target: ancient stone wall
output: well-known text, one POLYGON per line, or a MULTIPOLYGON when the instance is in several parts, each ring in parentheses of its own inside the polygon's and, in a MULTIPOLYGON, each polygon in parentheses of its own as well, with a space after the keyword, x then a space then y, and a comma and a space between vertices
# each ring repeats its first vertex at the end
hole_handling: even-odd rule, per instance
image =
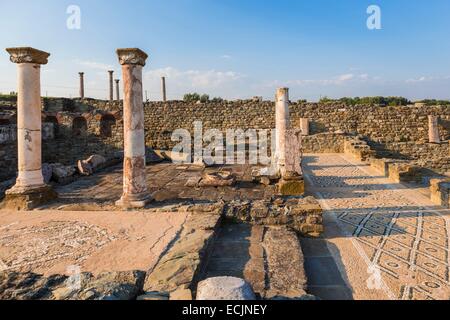
MULTIPOLYGON (((408 159, 428 161, 427 167, 444 172, 450 170, 450 150, 448 142, 450 135, 450 106, 420 107, 409 106, 403 107, 347 106, 339 104, 293 103, 290 108, 292 126, 300 128, 300 118, 309 118, 311 122, 310 135, 304 139, 305 152, 334 152, 341 151, 343 146, 335 135, 316 135, 323 133, 347 133, 365 135, 368 141, 377 146, 380 151, 385 151, 393 157, 400 157, 408 159), (442 143, 437 145, 428 143, 428 115, 440 115, 440 131, 442 143)), ((193 121, 202 121, 204 129, 216 128, 224 132, 228 129, 270 129, 275 127, 275 107, 273 102, 254 102, 250 101, 197 104, 189 104, 173 101, 166 103, 151 103, 146 105, 146 135, 147 145, 159 149, 171 149, 176 143, 171 140, 172 132, 177 129, 186 129, 193 133, 193 121)))
MULTIPOLYGON (((450 106, 422 107, 402 107, 346 106, 341 104, 291 103, 290 108, 291 122, 294 127, 300 128, 300 118, 309 118, 311 122, 310 136, 304 138, 304 152, 342 152, 343 145, 340 135, 344 133, 352 133, 366 136, 369 144, 388 156, 417 160, 427 162, 425 166, 443 172, 450 170, 450 151, 448 141, 450 137, 450 106), (428 144, 428 115, 440 115, 440 124, 441 144, 428 144)), ((65 99, 43 98, 43 121, 57 124, 58 132, 55 139, 43 143, 44 161, 71 164, 76 160, 88 157, 95 153, 110 157, 115 153, 123 151, 123 126, 121 118, 121 103, 89 99, 65 99), (116 123, 109 129, 102 129, 102 118, 107 113, 116 119, 116 123), (87 130, 83 130, 83 117, 86 121, 87 130)), ((203 129, 218 129, 224 132, 228 129, 271 129, 275 127, 275 104, 269 101, 259 102, 249 100, 229 102, 198 104, 179 101, 145 103, 146 146, 158 149, 172 149, 176 142, 171 141, 173 131, 177 129, 186 129, 193 133, 193 121, 202 121, 203 129)), ((4 142, 0 146, 0 167, 6 168, 0 173, 0 178, 15 173, 15 146, 4 142)), ((0 107, 11 112, 13 101, 0 101, 0 107)), ((3 128, 0 132, 0 141, 9 139, 12 133, 3 128)))
MULTIPOLYGON (((43 152, 43 162, 52 163, 61 163, 65 165, 75 165, 78 160, 85 159, 94 154, 102 155, 108 160, 122 157, 123 151, 123 122, 120 113, 116 112, 97 111, 92 113, 50 112, 43 112, 43 142, 42 146, 43 152)), ((17 171, 17 146, 16 135, 13 133, 17 130, 15 124, 0 127, 0 181, 13 177, 17 171)))

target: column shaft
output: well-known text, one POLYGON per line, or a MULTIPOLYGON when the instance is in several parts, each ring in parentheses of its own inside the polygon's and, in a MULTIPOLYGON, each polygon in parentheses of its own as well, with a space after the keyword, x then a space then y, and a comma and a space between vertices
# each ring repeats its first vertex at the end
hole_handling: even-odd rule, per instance
POLYGON ((277 90, 276 97, 276 141, 276 154, 277 165, 279 169, 284 166, 285 162, 286 144, 285 145, 286 137, 286 130, 290 128, 289 101, 289 88, 281 88, 277 90))
POLYGON ((41 108, 40 85, 40 64, 22 63, 18 65, 18 105, 17 122, 18 132, 17 136, 18 146, 18 176, 16 184, 17 187, 42 187, 44 184, 41 165, 42 161, 41 152, 41 108))
POLYGON ((165 77, 163 77, 161 78, 162 86, 162 94, 163 102, 166 102, 167 101, 166 88, 166 81, 165 77))
POLYGON ((109 96, 111 103, 114 99, 113 94, 114 93, 113 76, 114 71, 108 71, 109 73, 109 84, 110 94, 110 98, 109 96))
POLYGON ((122 65, 122 78, 124 90, 123 103, 124 133, 124 161, 123 184, 124 191, 121 199, 117 204, 124 207, 133 208, 143 207, 152 199, 147 189, 146 172, 144 118, 142 79, 142 72, 147 55, 138 49, 118 49, 119 59, 122 65))
POLYGON ((79 73, 80 79, 80 86, 79 90, 80 98, 83 99, 84 99, 84 73, 79 73))

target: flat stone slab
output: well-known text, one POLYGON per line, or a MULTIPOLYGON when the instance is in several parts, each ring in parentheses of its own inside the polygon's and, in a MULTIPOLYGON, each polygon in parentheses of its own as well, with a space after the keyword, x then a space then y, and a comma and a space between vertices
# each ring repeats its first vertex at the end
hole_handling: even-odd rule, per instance
POLYGON ((189 214, 185 212, 168 213, 156 212, 149 214, 142 212, 77 212, 35 211, 31 213, 4 210, 0 212, 0 271, 17 272, 31 272, 48 276, 55 274, 71 274, 74 265, 78 268, 80 272, 89 272, 95 275, 106 272, 142 270, 147 271, 155 265, 161 255, 183 226, 189 214))
POLYGON ((199 283, 197 290, 197 300, 227 300, 231 301, 244 300, 257 300, 250 285, 244 280, 239 278, 231 277, 216 277, 207 279, 199 283))
POLYGON ((203 275, 202 279, 231 276, 243 279, 250 284, 257 297, 263 299, 311 299, 315 298, 306 293, 306 276, 304 268, 304 261, 302 251, 296 233, 285 227, 274 227, 254 226, 247 224, 224 224, 214 244, 203 275))

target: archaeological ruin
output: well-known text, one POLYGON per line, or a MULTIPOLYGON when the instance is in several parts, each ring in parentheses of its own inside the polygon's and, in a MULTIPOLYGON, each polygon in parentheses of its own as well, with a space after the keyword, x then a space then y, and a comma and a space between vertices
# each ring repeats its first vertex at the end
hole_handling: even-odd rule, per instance
MULTIPOLYGON (((405 106, 353 105, 335 102, 308 103, 290 101, 288 88, 278 88, 274 102, 259 99, 209 102, 190 102, 167 100, 165 76, 161 80, 162 102, 144 102, 142 73, 152 63, 144 51, 134 48, 118 49, 116 53, 121 70, 121 79, 114 79, 114 71, 108 71, 109 100, 97 100, 86 97, 85 72, 79 72, 79 98, 41 98, 40 71, 51 58, 50 54, 35 48, 7 48, 11 60, 18 68, 18 95, 0 96, 0 299, 48 300, 203 300, 222 294, 249 299, 313 300, 318 299, 443 299, 450 297, 448 234, 450 201, 450 105, 411 105, 405 106), (202 158, 209 142, 195 135, 195 122, 201 123, 202 131, 225 137, 230 130, 253 130, 268 133, 268 146, 256 149, 266 152, 271 163, 252 163, 249 136, 242 139, 244 163, 235 163, 235 140, 231 141, 233 162, 206 163, 202 158), (188 134, 188 151, 178 155, 173 149, 181 142, 173 136, 178 129, 188 134), (214 291, 237 283, 238 291, 214 291)), ((231 143, 226 139, 213 152, 220 160, 229 157, 221 152, 231 143)))

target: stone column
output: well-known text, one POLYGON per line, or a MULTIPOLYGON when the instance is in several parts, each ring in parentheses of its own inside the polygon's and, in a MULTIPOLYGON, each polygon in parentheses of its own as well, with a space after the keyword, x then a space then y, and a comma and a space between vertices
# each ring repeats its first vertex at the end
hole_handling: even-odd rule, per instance
POLYGON ((119 103, 120 101, 120 85, 119 87, 120 80, 118 79, 115 80, 116 86, 116 99, 119 103))
POLYGON ((300 126, 301 134, 304 136, 308 136, 310 133, 310 120, 307 118, 301 118, 300 121, 300 126))
POLYGON ((286 130, 290 128, 289 103, 289 88, 279 88, 276 93, 276 104, 275 108, 276 114, 276 122, 275 155, 277 167, 281 171, 285 164, 286 145, 285 140, 286 134, 286 130))
POLYGON ((111 103, 114 99, 113 94, 114 91, 113 86, 114 80, 113 82, 113 77, 114 71, 110 70, 109 72, 108 70, 109 76, 110 92, 110 101, 111 103))
POLYGON ((56 193, 49 186, 45 185, 42 172, 41 150, 42 136, 40 81, 40 71, 41 65, 47 64, 49 55, 48 53, 28 47, 23 47, 19 48, 10 48, 5 50, 10 54, 10 60, 14 63, 18 64, 18 87, 17 110, 17 117, 18 165, 18 175, 15 186, 6 192, 5 203, 7 208, 18 210, 30 210, 56 197, 56 193))
POLYGON ((440 137, 438 124, 439 120, 439 117, 437 116, 430 115, 429 118, 429 142, 432 143, 440 143, 440 137))
POLYGON ((80 86, 79 90, 80 98, 83 99, 84 99, 84 72, 79 72, 80 80, 80 86))
POLYGON ((142 83, 142 70, 148 56, 147 54, 139 49, 118 49, 117 52, 122 69, 122 77, 124 89, 123 106, 124 132, 124 167, 123 186, 124 190, 122 198, 116 204, 126 208, 142 208, 152 200, 147 188, 146 173, 145 150, 144 117, 142 83))
POLYGON ((162 86, 162 94, 163 102, 166 102, 167 101, 166 88, 166 80, 165 82, 166 78, 164 77, 161 78, 162 86))

